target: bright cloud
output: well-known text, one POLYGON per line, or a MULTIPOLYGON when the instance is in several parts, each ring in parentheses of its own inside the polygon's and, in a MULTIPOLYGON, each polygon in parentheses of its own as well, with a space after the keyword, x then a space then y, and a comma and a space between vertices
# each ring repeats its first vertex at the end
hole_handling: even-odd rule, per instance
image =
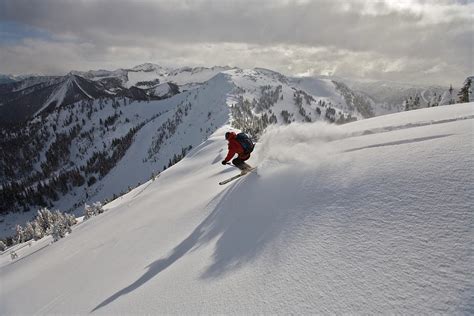
POLYGON ((241 0, 154 1, 96 0, 79 1, 65 0, 28 1, 24 0, 5 0, 0 3, 0 23, 7 21, 37 29, 48 37, 27 36, 13 43, 0 43, 0 72, 22 73, 27 72, 66 72, 72 69, 109 68, 127 67, 148 61, 168 65, 230 65, 244 67, 266 67, 290 74, 332 74, 344 76, 444 84, 457 84, 474 72, 472 61, 474 4, 468 1, 380 0, 318 0, 263 0, 259 1, 241 0))

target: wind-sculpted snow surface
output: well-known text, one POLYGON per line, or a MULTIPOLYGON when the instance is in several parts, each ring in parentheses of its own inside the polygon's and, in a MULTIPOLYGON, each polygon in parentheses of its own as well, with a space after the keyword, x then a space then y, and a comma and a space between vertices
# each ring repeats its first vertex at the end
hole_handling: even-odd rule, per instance
POLYGON ((147 183, 107 205, 108 211, 81 224, 69 236, 47 247, 42 240, 18 252, 19 258, 12 261, 3 255, 0 262, 1 297, 0 314, 215 314, 219 313, 252 314, 272 313, 289 314, 474 314, 473 235, 474 154, 472 148, 474 103, 400 113, 340 126, 307 124, 286 126, 269 130, 263 135, 249 163, 258 166, 258 170, 226 186, 219 186, 217 182, 237 173, 236 168, 219 165, 226 152, 225 132, 230 128, 224 127, 188 154, 186 158, 160 175, 154 182, 147 183))

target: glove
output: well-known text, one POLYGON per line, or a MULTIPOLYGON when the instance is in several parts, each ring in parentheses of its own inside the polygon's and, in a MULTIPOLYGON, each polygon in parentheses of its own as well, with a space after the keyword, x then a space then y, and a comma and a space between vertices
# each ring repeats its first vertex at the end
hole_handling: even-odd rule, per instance
POLYGON ((222 163, 222 165, 226 165, 227 163, 228 162, 224 160, 220 163, 222 163))

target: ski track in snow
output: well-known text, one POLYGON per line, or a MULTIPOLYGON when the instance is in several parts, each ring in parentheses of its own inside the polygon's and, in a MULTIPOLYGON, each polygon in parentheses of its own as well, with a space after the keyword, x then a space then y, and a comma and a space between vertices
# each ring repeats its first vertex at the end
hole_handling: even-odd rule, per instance
MULTIPOLYGON (((156 180, 146 183, 106 206, 108 211, 81 224, 71 235, 28 257, 8 264, 3 257, 0 272, 2 283, 0 314, 194 314, 198 313, 265 314, 470 314, 474 313, 473 236, 472 198, 474 191, 473 125, 474 103, 400 113, 339 126, 320 124, 297 124, 271 129, 261 138, 249 163, 258 166, 257 171, 225 186, 216 185, 233 170, 220 165, 226 146, 223 136, 228 126, 221 128, 206 141, 192 150, 181 162, 162 173, 156 180), (24 297, 30 297, 30 304, 23 304, 24 297)), ((36 244, 24 250, 34 251, 36 244)))

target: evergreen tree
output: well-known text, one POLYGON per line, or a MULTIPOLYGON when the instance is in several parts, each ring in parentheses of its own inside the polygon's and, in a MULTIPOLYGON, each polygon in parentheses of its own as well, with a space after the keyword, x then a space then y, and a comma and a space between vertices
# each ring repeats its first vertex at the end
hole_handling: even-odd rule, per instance
POLYGON ((95 215, 94 211, 92 207, 93 206, 91 206, 87 204, 85 204, 84 209, 84 220, 86 220, 90 218, 95 215))
POLYGON ((35 220, 32 225, 33 225, 34 234, 33 235, 34 240, 38 240, 44 237, 45 233, 45 232, 41 225, 40 226, 37 220, 35 220))
POLYGON ((98 201, 97 203, 96 201, 93 205, 95 212, 96 215, 103 213, 105 210, 103 208, 102 203, 98 201))
POLYGON ((22 243, 24 240, 24 231, 21 225, 16 225, 15 231, 14 243, 17 244, 22 243))
POLYGON ((77 219, 71 214, 66 214, 68 213, 64 214, 66 222, 68 227, 70 227, 76 224, 77 224, 77 219))
POLYGON ((41 225, 42 231, 43 229, 44 234, 49 234, 51 233, 50 229, 53 225, 54 221, 54 217, 50 210, 46 208, 41 208, 43 209, 38 210, 38 214, 36 220, 36 221, 40 227, 41 225))
POLYGON ((54 218, 53 227, 52 225, 51 232, 54 241, 56 241, 64 237, 68 231, 69 226, 67 224, 64 214, 63 214, 57 210, 53 213, 54 218))
POLYGON ((25 241, 28 241, 34 239, 34 230, 33 226, 31 222, 27 222, 24 231, 24 235, 25 241))
MULTIPOLYGON (((84 220, 86 220, 93 216, 99 215, 100 214, 104 212, 104 210, 101 202, 96 202, 91 205, 85 204, 84 211, 84 220)), ((114 195, 114 200, 115 198, 115 193, 114 195)))
POLYGON ((470 93, 472 92, 471 90, 472 78, 470 77, 468 78, 467 78, 463 86, 459 92, 458 95, 459 99, 459 103, 465 103, 470 101, 470 93))

